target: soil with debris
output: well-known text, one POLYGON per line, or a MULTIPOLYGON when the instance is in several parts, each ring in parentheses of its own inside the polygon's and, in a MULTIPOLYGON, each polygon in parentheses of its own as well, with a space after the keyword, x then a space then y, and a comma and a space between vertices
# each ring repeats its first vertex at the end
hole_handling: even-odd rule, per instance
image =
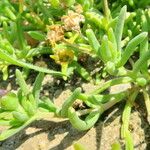
MULTIPOLYGON (((101 117, 94 127, 87 131, 78 131, 72 127, 68 120, 64 120, 55 118, 48 118, 46 117, 42 120, 36 121, 29 126, 25 129, 8 139, 0 143, 0 150, 73 150, 72 143, 78 142, 84 145, 87 150, 111 150, 111 146, 115 141, 119 141, 123 146, 124 144, 120 137, 121 115, 125 103, 123 102, 116 105, 102 115, 101 117)), ((90 83, 84 83, 81 81, 75 79, 69 83, 65 83, 64 81, 52 78, 50 75, 46 75, 43 84, 43 88, 41 94, 54 98, 54 101, 59 107, 63 102, 70 94, 76 87, 82 87, 83 91, 87 92, 87 93, 91 91, 97 87, 90 83)), ((137 98, 137 103, 132 112, 130 124, 130 128, 134 140, 135 150, 150 150, 150 127, 146 120, 144 103, 143 105, 142 101, 142 97, 137 98)), ((15 81, 14 81, 13 77, 7 82, 3 81, 2 80, 0 84, 0 88, 16 89, 15 81), (9 82, 13 84, 8 84, 9 82)), ((114 93, 117 89, 122 89, 123 86, 119 87, 111 89, 114 93)), ((0 130, 4 130, 1 126, 0 130)), ((31 83, 30 79, 28 82, 31 83)))

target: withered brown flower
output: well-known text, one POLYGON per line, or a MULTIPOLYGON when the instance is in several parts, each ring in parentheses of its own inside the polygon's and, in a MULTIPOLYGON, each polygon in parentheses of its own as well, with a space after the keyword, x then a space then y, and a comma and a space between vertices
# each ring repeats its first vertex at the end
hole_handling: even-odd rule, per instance
POLYGON ((47 34, 47 39, 51 44, 53 47, 55 44, 55 43, 64 39, 64 31, 61 25, 55 25, 57 24, 53 25, 52 25, 48 27, 49 30, 47 34))
POLYGON ((64 25, 64 29, 67 31, 71 31, 71 30, 79 32, 80 30, 80 22, 83 22, 84 20, 84 16, 80 14, 73 11, 69 10, 67 15, 62 16, 61 21, 62 21, 64 25))

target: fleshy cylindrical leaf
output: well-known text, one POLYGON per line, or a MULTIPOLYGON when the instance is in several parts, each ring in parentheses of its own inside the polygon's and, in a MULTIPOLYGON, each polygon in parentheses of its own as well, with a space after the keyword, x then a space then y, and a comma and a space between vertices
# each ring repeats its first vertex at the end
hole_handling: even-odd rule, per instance
POLYGON ((16 110, 18 108, 19 104, 18 98, 17 98, 16 94, 12 93, 8 93, 7 95, 3 96, 0 100, 0 105, 2 109, 12 111, 12 110, 16 110))

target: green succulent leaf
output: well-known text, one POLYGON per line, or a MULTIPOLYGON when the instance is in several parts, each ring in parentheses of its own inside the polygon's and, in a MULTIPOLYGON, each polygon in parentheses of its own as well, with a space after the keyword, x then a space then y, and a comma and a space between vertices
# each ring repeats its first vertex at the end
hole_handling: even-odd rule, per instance
POLYGON ((57 109, 57 108, 54 104, 49 98, 46 97, 41 100, 43 101, 40 101, 38 106, 47 110, 50 112, 52 112, 56 113, 57 109))
POLYGON ((75 90, 69 98, 63 103, 62 108, 60 112, 62 117, 67 117, 68 115, 68 111, 69 107, 71 107, 73 103, 77 98, 80 93, 81 93, 81 89, 79 88, 75 89, 75 90))
POLYGON ((130 41, 125 49, 122 54, 120 62, 119 61, 118 67, 125 65, 125 64, 128 60, 135 50, 135 49, 147 36, 147 32, 142 32, 144 33, 141 33, 135 37, 130 41))
POLYGON ((119 15, 115 30, 115 35, 117 44, 117 48, 119 52, 121 49, 121 42, 124 26, 124 24, 126 16, 127 7, 125 5, 121 10, 119 15))
POLYGON ((26 83, 22 73, 17 69, 16 70, 16 77, 19 85, 21 89, 24 94, 24 95, 28 95, 30 92, 28 85, 26 83))
POLYGON ((18 121, 22 123, 26 122, 29 118, 27 114, 20 112, 15 111, 12 113, 14 118, 18 121))
POLYGON ((9 126, 10 124, 10 120, 0 119, 0 125, 3 126, 9 126))
POLYGON ((79 73, 85 80, 89 81, 91 78, 90 74, 87 72, 87 70, 78 63, 75 61, 73 61, 72 64, 72 66, 76 68, 77 73, 79 73))
POLYGON ((19 102, 17 97, 15 93, 8 93, 8 94, 4 96, 1 98, 0 99, 0 105, 3 110, 5 110, 12 111, 17 109, 19 105, 19 102))
POLYGON ((0 59, 1 59, 11 64, 22 67, 32 69, 36 71, 37 71, 50 74, 56 76, 62 76, 64 75, 60 72, 54 71, 52 71, 48 69, 33 65, 29 63, 26 63, 20 60, 18 60, 10 55, 6 54, 3 50, 0 49, 0 59))
POLYGON ((93 50, 97 55, 100 49, 100 45, 92 29, 87 29, 86 32, 87 37, 90 44, 93 50))
POLYGON ((38 31, 29 31, 28 33, 32 38, 40 41, 44 41, 46 39, 46 35, 45 35, 38 31))
POLYGON ((133 67, 133 73, 136 74, 143 69, 144 64, 145 66, 145 62, 147 62, 150 58, 150 49, 144 53, 136 62, 133 67))
POLYGON ((110 50, 109 45, 108 36, 106 35, 104 35, 102 39, 102 42, 100 51, 99 51, 102 61, 105 63, 112 60, 112 54, 110 50))
POLYGON ((94 126, 95 122, 96 123, 100 116, 100 112, 92 112, 86 117, 85 121, 81 120, 75 111, 71 106, 68 110, 68 114, 69 120, 74 128, 75 128, 82 131, 87 130, 94 126))
POLYGON ((33 86, 32 92, 35 99, 38 100, 40 95, 41 85, 42 87, 42 82, 44 78, 44 73, 39 73, 38 76, 37 76, 33 86))

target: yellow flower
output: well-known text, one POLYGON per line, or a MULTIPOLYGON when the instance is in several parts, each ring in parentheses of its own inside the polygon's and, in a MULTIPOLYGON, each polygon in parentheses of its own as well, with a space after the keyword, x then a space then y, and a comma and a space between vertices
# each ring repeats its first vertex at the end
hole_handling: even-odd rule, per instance
POLYGON ((59 50, 61 49, 55 51, 57 52, 55 53, 56 54, 49 56, 55 60, 55 62, 61 65, 61 72, 66 75, 66 77, 63 77, 64 80, 67 80, 67 76, 68 65, 74 58, 74 52, 72 50, 64 49, 59 50))
POLYGON ((60 64, 67 63, 71 62, 74 58, 74 52, 71 50, 65 49, 61 49, 63 50, 57 50, 55 54, 50 56, 50 57, 54 59, 56 63, 60 64))

